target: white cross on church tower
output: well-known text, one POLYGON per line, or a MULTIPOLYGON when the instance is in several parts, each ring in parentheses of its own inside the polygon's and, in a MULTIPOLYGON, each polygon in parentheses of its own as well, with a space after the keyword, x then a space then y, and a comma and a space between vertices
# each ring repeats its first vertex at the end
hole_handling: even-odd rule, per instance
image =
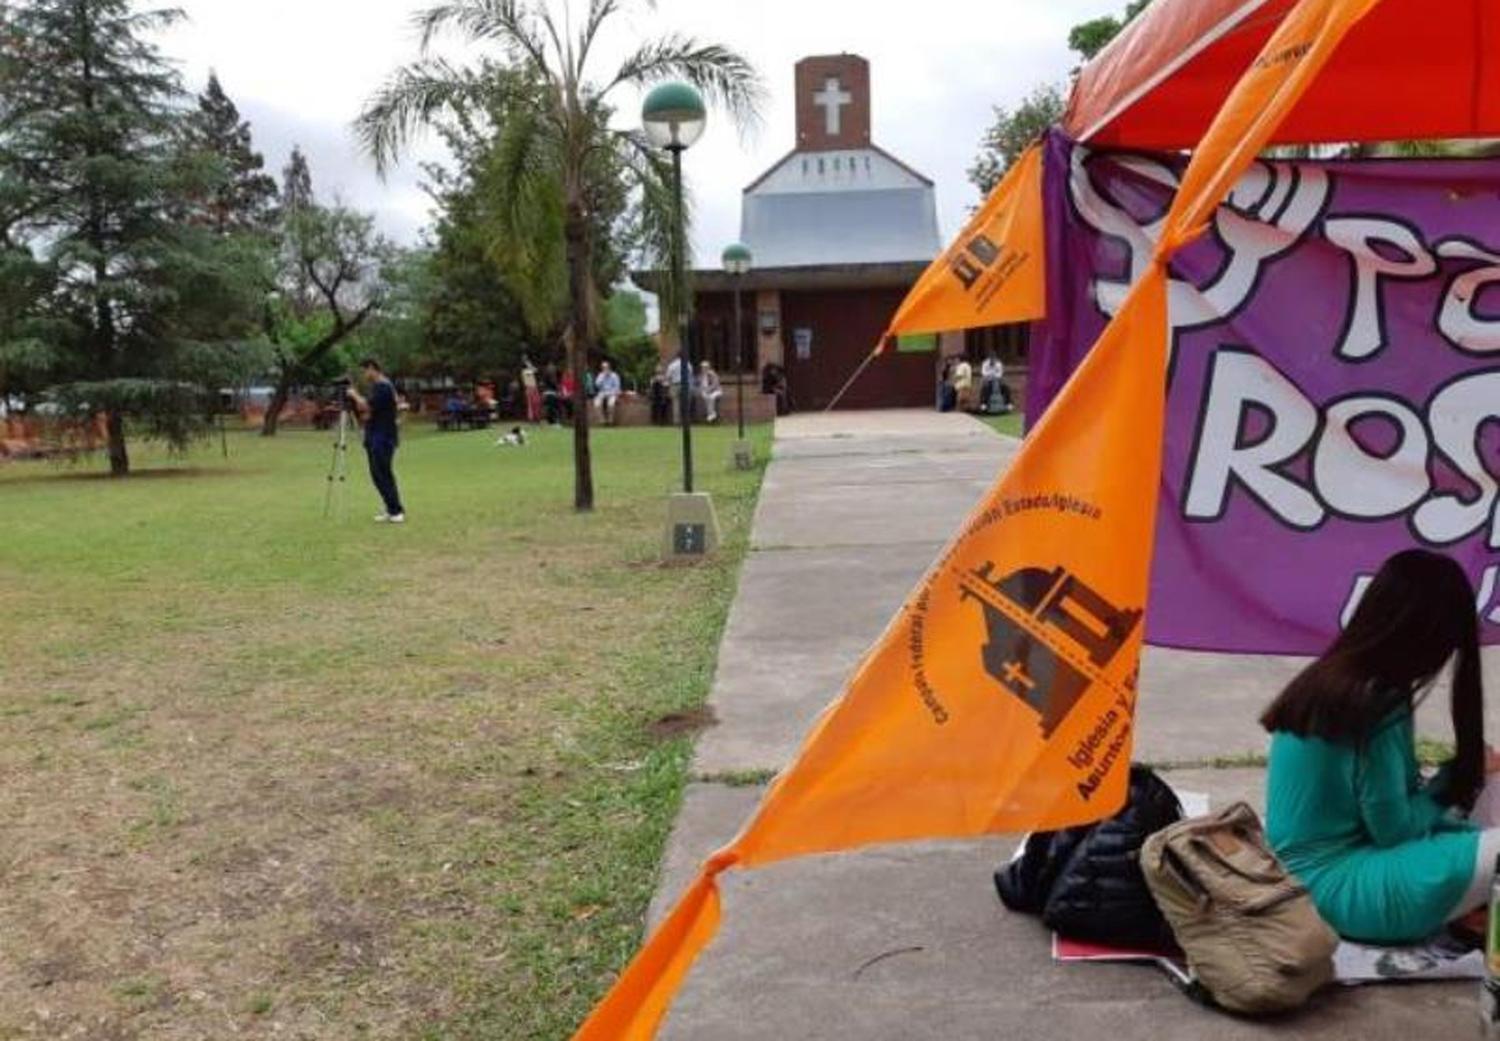
POLYGON ((845 106, 853 103, 853 94, 843 90, 839 78, 831 77, 826 80, 824 90, 814 95, 814 103, 824 108, 826 120, 826 132, 831 136, 840 135, 842 128, 842 111, 845 106))

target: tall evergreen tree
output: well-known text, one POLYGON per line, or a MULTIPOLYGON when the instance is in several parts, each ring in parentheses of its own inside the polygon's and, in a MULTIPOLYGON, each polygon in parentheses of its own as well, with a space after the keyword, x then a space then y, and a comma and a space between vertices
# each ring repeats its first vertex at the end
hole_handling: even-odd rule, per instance
POLYGON ((253 360, 238 338, 251 331, 256 310, 257 252, 181 221, 179 201, 211 186, 201 166, 181 156, 183 95, 176 76, 147 37, 176 21, 177 12, 137 10, 129 0, 31 0, 0 5, 0 228, 41 266, 48 291, 27 305, 26 324, 45 323, 48 334, 0 345, 11 357, 24 352, 30 370, 73 415, 103 414, 112 474, 129 473, 126 421, 179 447, 207 427, 220 386, 243 375, 253 360))
POLYGON ((281 209, 284 217, 292 217, 315 203, 309 164, 299 146, 294 146, 288 162, 284 168, 281 191, 281 209))
POLYGON ((279 189, 275 179, 266 173, 264 157, 254 149, 250 123, 242 119, 237 107, 224 91, 216 73, 211 72, 208 83, 187 123, 188 148, 216 164, 213 189, 194 202, 193 216, 220 234, 267 231, 274 224, 279 189))

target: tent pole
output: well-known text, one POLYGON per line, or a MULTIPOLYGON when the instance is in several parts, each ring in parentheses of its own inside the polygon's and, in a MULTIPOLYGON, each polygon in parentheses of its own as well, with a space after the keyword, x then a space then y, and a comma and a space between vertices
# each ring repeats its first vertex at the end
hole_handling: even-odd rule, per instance
POLYGON ((825 408, 824 412, 831 412, 839 403, 852 386, 881 352, 877 350, 868 355, 825 408))

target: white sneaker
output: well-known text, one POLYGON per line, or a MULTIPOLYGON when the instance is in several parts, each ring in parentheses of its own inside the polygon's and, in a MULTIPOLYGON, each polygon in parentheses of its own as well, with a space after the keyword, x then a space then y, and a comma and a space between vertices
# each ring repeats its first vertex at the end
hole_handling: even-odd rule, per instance
POLYGON ((406 519, 404 514, 399 514, 388 517, 387 522, 393 524, 405 524, 406 519))
POLYGON ((375 516, 373 520, 377 523, 386 523, 390 522, 391 518, 389 515, 383 513, 375 516))

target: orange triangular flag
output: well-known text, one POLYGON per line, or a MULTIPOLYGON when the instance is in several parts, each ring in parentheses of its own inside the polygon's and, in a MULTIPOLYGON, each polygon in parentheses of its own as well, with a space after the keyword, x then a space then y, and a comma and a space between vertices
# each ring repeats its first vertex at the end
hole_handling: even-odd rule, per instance
POLYGON ((1039 319, 1045 314, 1045 250, 1042 196, 1043 153, 1040 145, 1033 145, 1017 160, 951 246, 929 266, 899 308, 877 352, 894 337, 980 327, 1039 319))
POLYGON ((719 920, 715 876, 729 866, 751 867, 794 856, 915 838, 971 836, 1032 827, 1058 827, 1106 816, 1117 810, 1125 794, 1159 470, 1165 370, 1165 290, 1160 271, 1143 282, 998 483, 865 659, 845 693, 827 710, 740 837, 710 862, 683 900, 576 1036, 581 1041, 651 1038, 672 992, 719 920))

